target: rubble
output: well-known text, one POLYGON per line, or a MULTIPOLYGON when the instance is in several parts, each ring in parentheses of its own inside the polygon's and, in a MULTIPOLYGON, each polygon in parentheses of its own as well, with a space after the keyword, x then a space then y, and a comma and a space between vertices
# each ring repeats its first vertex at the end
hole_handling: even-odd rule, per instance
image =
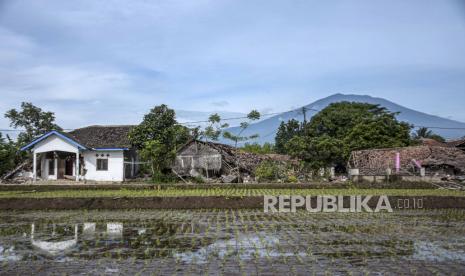
POLYGON ((283 163, 289 163, 298 164, 298 162, 285 155, 275 154, 258 154, 246 152, 228 145, 217 143, 200 141, 196 140, 192 140, 179 149, 177 155, 175 162, 172 168, 176 173, 182 176, 187 176, 196 177, 200 174, 208 178, 220 178, 223 183, 228 183, 237 182, 240 174, 240 183, 247 175, 247 181, 252 182, 251 178, 254 174, 256 168, 264 161, 273 161, 283 163))
POLYGON ((32 169, 32 164, 31 160, 28 159, 20 164, 15 168, 6 174, 0 179, 0 183, 9 183, 20 184, 32 181, 32 177, 31 173, 32 169))
POLYGON ((235 175, 221 175, 221 182, 224 183, 236 183, 238 182, 238 178, 237 174, 233 174, 235 175))
POLYGON ((427 175, 439 174, 444 176, 449 175, 461 175, 465 174, 465 154, 459 149, 452 147, 430 146, 415 146, 411 147, 395 148, 353 151, 349 160, 348 168, 359 170, 359 175, 372 176, 380 176, 388 174, 409 175, 420 166, 425 168, 427 175), (399 156, 398 164, 399 170, 396 169, 396 155, 399 156))

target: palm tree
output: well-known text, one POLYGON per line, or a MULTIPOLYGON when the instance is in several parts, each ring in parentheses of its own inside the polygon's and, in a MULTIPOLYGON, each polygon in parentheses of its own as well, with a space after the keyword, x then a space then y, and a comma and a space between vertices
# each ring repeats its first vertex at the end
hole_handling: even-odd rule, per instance
POLYGON ((431 137, 433 134, 433 132, 427 128, 425 127, 420 127, 416 132, 414 136, 418 139, 421 138, 431 138, 431 137))
POLYGON ((422 138, 431 139, 441 142, 445 142, 445 139, 441 136, 437 134, 433 133, 434 132, 425 127, 420 127, 415 133, 413 138, 416 140, 418 140, 422 138))

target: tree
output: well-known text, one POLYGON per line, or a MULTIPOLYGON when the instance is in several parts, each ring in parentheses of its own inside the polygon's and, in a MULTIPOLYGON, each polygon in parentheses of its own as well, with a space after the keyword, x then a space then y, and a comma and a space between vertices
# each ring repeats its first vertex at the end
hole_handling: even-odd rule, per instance
POLYGON ((218 140, 220 135, 221 135, 222 129, 229 127, 230 126, 226 123, 224 124, 220 124, 221 120, 221 118, 219 114, 215 113, 215 114, 210 115, 208 120, 209 124, 204 130, 200 132, 200 137, 204 139, 206 141, 205 142, 209 140, 217 141, 218 140))
POLYGON ((175 118, 175 114, 174 110, 170 109, 165 104, 152 108, 149 113, 145 115, 143 120, 140 124, 130 131, 129 138, 131 142, 140 152, 143 159, 151 164, 152 173, 154 177, 161 174, 165 173, 172 163, 176 155, 177 148, 181 145, 187 142, 190 136, 189 129, 178 124, 175 118))
POLYGON ((17 159, 17 155, 16 154, 18 149, 13 141, 7 136, 7 140, 3 137, 1 131, 0 133, 0 176, 2 176, 10 171, 15 168, 17 159))
MULTIPOLYGON (((234 146, 237 153, 237 148, 238 142, 244 142, 249 140, 258 138, 260 136, 257 134, 255 134, 247 136, 241 136, 244 131, 250 126, 250 122, 252 121, 259 120, 261 116, 259 112, 255 110, 253 110, 246 116, 249 121, 241 122, 240 125, 240 130, 238 134, 236 135, 228 131, 223 132, 223 137, 230 140, 234 142, 234 146)), ((239 157, 237 157, 236 160, 236 168, 238 176, 238 180, 240 179, 239 164, 239 157)))
POLYGON ((286 149, 286 145, 293 137, 301 134, 302 128, 302 124, 298 121, 294 119, 290 119, 287 123, 281 122, 281 123, 278 129, 275 139, 275 148, 276 152, 281 154, 285 154, 287 153, 286 149))
POLYGON ((320 168, 326 166, 335 166, 339 168, 344 168, 350 155, 353 150, 358 150, 374 148, 383 148, 407 146, 411 144, 410 132, 411 126, 404 122, 397 121, 396 117, 397 113, 390 112, 380 106, 364 103, 339 102, 331 104, 313 117, 309 123, 305 125, 302 134, 291 139, 286 145, 286 149, 292 156, 297 157, 306 162, 313 168, 320 168))
POLYGON ((10 119, 10 126, 14 128, 24 128, 24 132, 19 133, 17 140, 19 144, 23 145, 30 142, 39 136, 47 132, 52 130, 56 130, 61 131, 62 129, 55 122, 55 116, 53 112, 48 112, 44 111, 40 108, 35 106, 31 103, 26 102, 22 102, 21 106, 21 110, 12 109, 6 112, 5 115, 6 118, 10 119))
POLYGON ((176 155, 176 151, 172 148, 168 147, 163 144, 158 140, 149 140, 144 143, 144 147, 140 151, 141 158, 150 162, 151 172, 154 177, 163 172, 163 170, 169 167, 174 159, 176 155))
POLYGON ((441 136, 437 134, 433 133, 434 132, 425 127, 421 127, 417 129, 413 136, 413 137, 415 140, 419 140, 422 138, 431 139, 435 140, 439 142, 445 142, 445 139, 441 136))
POLYGON ((145 142, 154 140, 158 140, 163 143, 172 143, 174 137, 169 137, 168 130, 174 127, 177 123, 175 116, 175 110, 169 109, 167 105, 162 104, 162 105, 154 107, 148 114, 144 115, 143 121, 137 126, 131 130, 129 134, 129 138, 134 147, 141 149, 145 147, 145 142))
POLYGON ((245 143, 241 150, 252 153, 259 154, 271 154, 275 152, 273 144, 269 143, 265 143, 262 145, 261 145, 257 143, 249 144, 251 143, 245 143))
POLYGON ((241 136, 244 131, 250 126, 250 122, 252 121, 259 120, 261 116, 259 112, 255 110, 252 110, 247 116, 248 121, 241 122, 239 128, 240 126, 240 130, 238 134, 236 135, 228 131, 223 132, 223 137, 232 141, 235 143, 235 147, 237 150, 237 144, 240 142, 244 142, 249 140, 258 138, 258 134, 255 134, 247 136, 241 136))

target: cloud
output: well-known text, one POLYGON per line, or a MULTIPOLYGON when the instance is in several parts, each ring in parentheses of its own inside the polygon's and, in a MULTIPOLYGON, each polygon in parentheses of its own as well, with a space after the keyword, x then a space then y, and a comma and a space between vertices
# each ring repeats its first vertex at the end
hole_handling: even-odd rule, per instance
MULTIPOLYGON (((55 0, 37 1, 6 1, 0 8, 0 114, 26 100, 56 112, 62 126, 69 127, 99 123, 113 124, 138 122, 152 106, 164 103, 176 109, 209 111, 218 109, 246 113, 252 109, 282 111, 307 104, 337 91, 347 93, 362 91, 371 95, 385 97, 408 106, 449 116, 453 110, 455 118, 465 120, 465 113, 462 108, 465 73, 465 20, 453 1, 430 2, 427 6, 423 1, 396 2, 388 1, 349 3, 344 2, 330 3, 319 1, 253 1, 209 0, 187 1, 129 1, 119 0, 101 1, 85 0, 77 2, 55 0)), ((7 125, 0 115, 0 125, 7 125)))

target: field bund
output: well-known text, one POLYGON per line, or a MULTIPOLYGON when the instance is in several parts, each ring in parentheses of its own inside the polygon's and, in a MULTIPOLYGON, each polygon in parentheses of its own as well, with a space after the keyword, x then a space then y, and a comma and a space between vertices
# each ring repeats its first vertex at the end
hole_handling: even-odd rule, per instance
POLYGON ((0 190, 0 210, 30 210, 51 209, 55 210, 86 209, 222 209, 263 208, 265 195, 275 196, 292 195, 311 196, 313 201, 318 196, 344 196, 344 205, 350 205, 350 196, 373 196, 367 205, 375 208, 380 196, 387 195, 393 209, 465 209, 465 191, 438 189, 395 189, 327 188, 285 187, 281 188, 262 186, 262 188, 217 187, 213 188, 209 187, 161 187, 157 186, 149 187, 109 189, 80 187, 80 188, 65 189, 59 186, 49 187, 29 186, 38 189, 8 190, 3 186, 0 190))

